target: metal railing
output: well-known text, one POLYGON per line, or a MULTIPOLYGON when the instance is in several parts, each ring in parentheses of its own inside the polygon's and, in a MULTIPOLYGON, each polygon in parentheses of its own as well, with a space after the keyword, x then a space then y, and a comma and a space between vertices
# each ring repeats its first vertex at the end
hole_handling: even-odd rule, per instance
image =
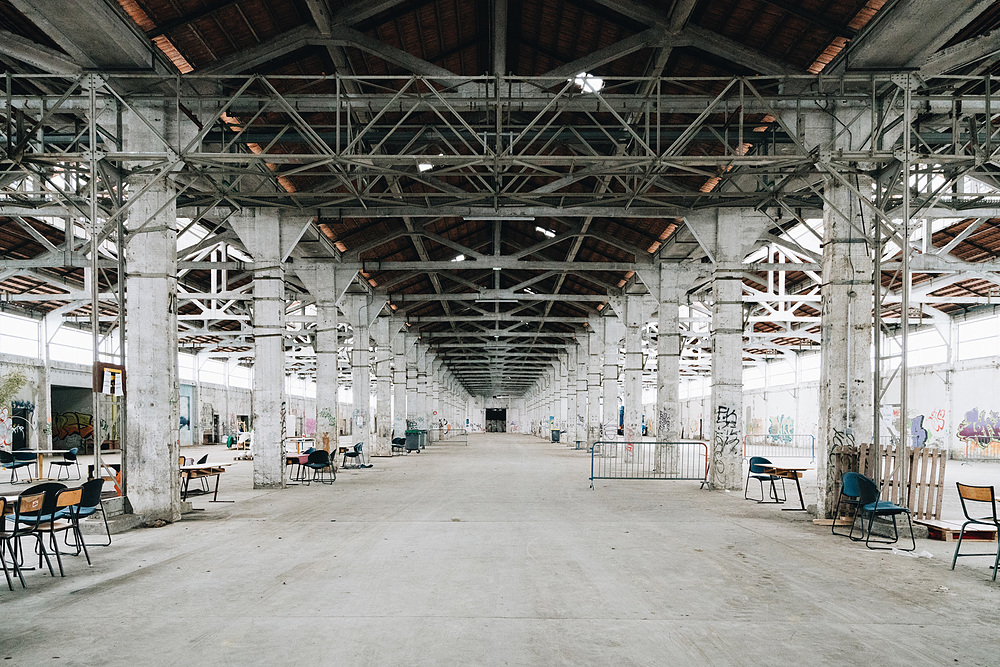
POLYGON ((708 444, 700 441, 661 442, 657 441, 598 441, 591 444, 591 489, 595 479, 660 480, 690 480, 706 482, 708 473, 708 444))
POLYGON ((743 457, 747 458, 754 456, 792 458, 807 458, 815 462, 815 436, 808 434, 749 434, 744 437, 743 457))
POLYGON ((1000 435, 985 435, 983 436, 965 436, 961 438, 965 444, 965 459, 973 461, 996 461, 1000 460, 1000 435))
POLYGON ((464 428, 444 428, 437 427, 429 429, 430 441, 432 443, 447 442, 453 444, 457 444, 468 445, 468 431, 464 428))

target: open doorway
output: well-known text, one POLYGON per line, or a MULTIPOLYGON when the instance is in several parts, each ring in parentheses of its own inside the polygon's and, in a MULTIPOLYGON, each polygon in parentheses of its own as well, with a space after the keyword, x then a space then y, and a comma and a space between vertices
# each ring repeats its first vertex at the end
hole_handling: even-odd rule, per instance
POLYGON ((492 432, 501 433, 506 432, 506 408, 486 408, 485 412, 486 428, 486 432, 492 432))

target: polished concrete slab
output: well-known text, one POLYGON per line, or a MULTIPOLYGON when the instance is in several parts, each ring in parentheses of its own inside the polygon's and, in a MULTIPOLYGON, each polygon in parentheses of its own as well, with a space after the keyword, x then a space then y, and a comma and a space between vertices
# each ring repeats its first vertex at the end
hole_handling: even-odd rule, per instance
MULTIPOLYGON (((990 581, 989 559, 967 559, 951 572, 949 543, 917 540, 931 559, 873 552, 812 524, 810 516, 744 501, 741 493, 701 491, 697 482, 600 481, 590 490, 587 454, 521 434, 472 435, 468 446, 441 442, 418 454, 373 460, 374 468, 341 471, 334 486, 301 485, 278 491, 252 491, 250 462, 237 462, 223 478, 219 495, 232 505, 193 500, 197 510, 175 524, 116 535, 113 547, 92 549, 94 567, 69 557, 65 579, 27 572, 28 590, 0 588, 0 658, 11 664, 113 665, 204 664, 482 665, 628 664, 998 665, 995 627, 1000 585, 990 581)), ((207 447, 211 461, 232 460, 233 452, 207 447)))

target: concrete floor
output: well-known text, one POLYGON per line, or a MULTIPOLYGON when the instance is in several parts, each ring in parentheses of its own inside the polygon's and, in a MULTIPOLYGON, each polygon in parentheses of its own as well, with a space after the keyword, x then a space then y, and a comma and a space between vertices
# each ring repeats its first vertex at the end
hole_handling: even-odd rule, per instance
MULTIPOLYGON (((440 443, 417 455, 375 460, 373 469, 341 471, 334 486, 296 486, 280 491, 252 491, 250 462, 236 463, 222 481, 220 495, 234 504, 193 503, 202 509, 176 524, 118 534, 111 548, 93 548, 94 567, 69 557, 66 579, 27 572, 28 590, 0 588, 0 658, 12 665, 81 665, 236 664, 437 665, 747 665, 751 664, 1000 665, 996 628, 1000 583, 990 583, 989 559, 966 559, 950 571, 950 544, 919 539, 917 551, 928 550, 932 559, 875 553, 812 524, 810 517, 744 501, 741 494, 701 491, 693 482, 600 482, 590 491, 588 455, 523 435, 473 434, 468 446, 440 443)), ((219 447, 188 450, 216 461, 232 459, 233 453, 219 447)))

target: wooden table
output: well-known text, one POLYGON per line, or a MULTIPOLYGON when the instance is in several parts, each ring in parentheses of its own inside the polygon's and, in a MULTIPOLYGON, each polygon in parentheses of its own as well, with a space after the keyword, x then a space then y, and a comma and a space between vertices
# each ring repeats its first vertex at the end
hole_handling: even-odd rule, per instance
POLYGON ((217 497, 219 482, 222 473, 226 472, 225 468, 232 464, 227 463, 221 464, 209 464, 199 464, 180 466, 180 470, 182 477, 181 500, 187 500, 188 496, 195 495, 206 495, 212 492, 213 498, 210 502, 234 502, 232 501, 219 501, 217 497), (203 479, 215 476, 215 484, 214 491, 206 491, 202 489, 189 489, 189 483, 191 479, 203 479))
POLYGON ((782 511, 806 511, 800 484, 800 480, 804 471, 812 470, 812 468, 804 467, 797 467, 781 466, 770 464, 758 464, 758 466, 765 469, 768 473, 780 478, 787 479, 792 479, 795 481, 800 503, 800 507, 782 508, 782 511))

